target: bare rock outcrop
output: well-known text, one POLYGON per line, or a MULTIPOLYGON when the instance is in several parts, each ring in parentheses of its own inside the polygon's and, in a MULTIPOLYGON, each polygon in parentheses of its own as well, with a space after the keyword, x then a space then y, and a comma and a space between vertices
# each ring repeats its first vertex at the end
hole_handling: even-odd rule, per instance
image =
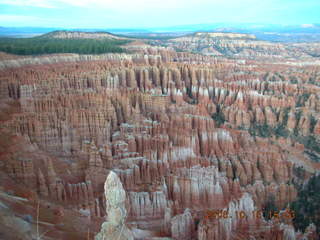
MULTIPOLYGON (((58 216, 66 228, 80 226, 92 236, 96 234, 101 223, 107 215, 107 220, 99 235, 120 233, 122 226, 130 240, 129 225, 141 238, 150 239, 158 237, 187 238, 197 231, 204 239, 241 238, 240 233, 249 234, 248 225, 253 225, 255 229, 269 229, 261 234, 283 237, 283 230, 291 237, 292 226, 282 226, 272 220, 268 222, 232 218, 211 223, 202 221, 207 209, 226 209, 246 212, 245 206, 259 210, 264 208, 268 199, 273 195, 277 208, 283 209, 296 198, 298 189, 294 183, 298 179, 297 166, 303 166, 302 182, 320 168, 307 153, 311 146, 316 152, 320 132, 318 88, 320 67, 299 65, 300 61, 285 62, 248 60, 214 57, 175 51, 167 47, 140 45, 130 49, 137 52, 123 54, 34 56, 0 61, 0 104, 0 173, 13 181, 0 185, 8 191, 27 198, 43 201, 45 216, 51 216, 51 204, 63 209, 64 216, 58 216), (109 171, 112 181, 105 184, 109 171), (124 203, 125 195, 124 188, 127 194, 126 209, 124 203), (192 233, 189 228, 199 228, 192 233), (106 198, 102 197, 105 186, 106 198)), ((271 45, 266 45, 247 36, 230 34, 230 39, 221 41, 221 45, 233 55, 254 57, 254 49, 261 49, 260 55, 276 55, 271 45)), ((53 239, 76 239, 69 236, 52 236, 53 239)), ((219 34, 213 34, 207 38, 224 38, 219 34)), ((208 42, 205 35, 195 36, 208 42)), ((186 44, 190 40, 184 39, 177 44, 186 44)), ((52 232, 60 234, 65 231, 61 230, 52 232)), ((34 211, 34 205, 27 208, 34 211)), ((83 236, 87 233, 77 232, 83 236)))
POLYGON ((125 191, 122 186, 121 181, 115 173, 111 171, 108 176, 106 180, 104 188, 105 190, 106 203, 107 221, 102 224, 101 231, 96 235, 95 240, 112 240, 116 239, 125 240, 134 240, 133 235, 126 225, 125 222, 127 215, 127 211, 125 207, 126 195, 125 191))

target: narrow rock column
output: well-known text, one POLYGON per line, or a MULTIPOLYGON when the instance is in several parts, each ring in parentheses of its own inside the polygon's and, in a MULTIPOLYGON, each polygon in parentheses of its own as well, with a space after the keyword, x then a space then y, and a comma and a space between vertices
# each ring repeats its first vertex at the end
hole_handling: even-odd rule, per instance
POLYGON ((127 216, 127 212, 125 206, 126 194, 121 182, 117 175, 111 171, 108 176, 104 186, 106 201, 107 221, 102 224, 101 231, 96 235, 95 240, 134 240, 133 235, 131 231, 130 231, 125 224, 125 220, 127 216))
POLYGON ((189 240, 194 239, 193 236, 195 229, 194 222, 193 218, 189 209, 185 209, 184 213, 176 216, 172 218, 171 222, 171 226, 172 238, 176 240, 182 239, 185 240, 189 240))

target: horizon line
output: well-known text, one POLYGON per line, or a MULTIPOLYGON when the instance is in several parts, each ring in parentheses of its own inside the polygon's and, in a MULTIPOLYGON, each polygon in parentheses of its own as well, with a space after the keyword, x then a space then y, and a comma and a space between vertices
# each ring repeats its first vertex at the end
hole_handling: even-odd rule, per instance
POLYGON ((34 25, 34 26, 29 25, 23 26, 8 26, 0 25, 0 28, 34 28, 45 29, 49 28, 54 29, 61 29, 65 30, 74 29, 114 29, 119 30, 123 29, 132 30, 139 30, 158 29, 171 28, 188 27, 206 25, 217 25, 222 24, 226 25, 225 28, 230 27, 236 27, 231 25, 237 25, 238 28, 242 25, 257 25, 255 28, 259 29, 260 28, 271 26, 276 27, 300 27, 305 28, 320 27, 320 22, 318 23, 298 23, 292 24, 270 23, 259 23, 249 22, 243 23, 229 22, 231 23, 223 22, 215 22, 213 23, 199 23, 180 25, 163 26, 145 27, 72 27, 50 26, 38 26, 34 25), (309 25, 307 26, 302 26, 304 25, 309 25))

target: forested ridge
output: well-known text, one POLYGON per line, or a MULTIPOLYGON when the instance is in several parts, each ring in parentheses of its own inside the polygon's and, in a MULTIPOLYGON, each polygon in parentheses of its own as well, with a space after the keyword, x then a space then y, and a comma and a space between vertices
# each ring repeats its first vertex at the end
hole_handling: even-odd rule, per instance
POLYGON ((24 55, 36 55, 40 54, 63 53, 95 54, 110 53, 121 53, 126 51, 120 46, 129 42, 128 40, 101 39, 58 39, 39 37, 32 38, 0 38, 0 51, 13 54, 24 55))

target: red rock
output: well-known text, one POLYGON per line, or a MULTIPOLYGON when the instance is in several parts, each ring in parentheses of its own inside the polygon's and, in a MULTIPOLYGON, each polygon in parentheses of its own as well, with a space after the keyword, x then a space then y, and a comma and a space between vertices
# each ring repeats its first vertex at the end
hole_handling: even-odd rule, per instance
MULTIPOLYGON (((296 128, 299 135, 310 136, 310 116, 319 110, 319 100, 315 94, 317 89, 305 84, 308 73, 312 67, 262 63, 254 60, 246 60, 245 64, 233 59, 216 58, 183 52, 179 53, 166 48, 139 46, 134 54, 109 54, 98 56, 72 55, 18 59, 13 62, 1 62, 0 105, 1 137, 0 141, 1 173, 10 179, 4 184, 6 191, 23 192, 17 189, 25 188, 25 196, 35 194, 40 200, 62 208, 64 215, 57 220, 66 226, 64 230, 55 231, 56 234, 77 228, 91 231, 91 235, 98 232, 107 208, 103 193, 105 180, 111 170, 117 174, 126 192, 127 200, 125 208, 128 212, 126 224, 145 231, 151 236, 162 236, 174 238, 205 239, 259 238, 262 234, 266 239, 275 236, 283 240, 294 234, 298 239, 303 236, 293 231, 289 223, 281 227, 273 220, 267 222, 248 219, 241 221, 232 220, 206 221, 200 217, 209 209, 232 209, 236 211, 262 208, 271 195, 275 195, 277 207, 283 208, 296 197, 297 191, 291 183, 295 177, 293 170, 296 164, 313 166, 308 157, 303 155, 304 147, 293 139, 272 137, 266 138, 249 136, 248 129, 255 124, 267 124, 271 129, 283 124, 290 132, 296 128), (303 92, 312 93, 303 107, 296 107, 296 101, 303 92), (216 113, 223 113, 226 121, 219 126, 212 117, 216 113), (299 84, 290 84, 288 72, 299 75, 299 84), (287 123, 285 119, 286 107, 290 109, 287 123), (301 119, 296 119, 296 113, 301 110, 301 119), (194 223, 200 220, 197 230, 194 223), (244 234, 234 236, 235 232, 244 234)), ((320 134, 319 120, 314 129, 314 134, 320 134)), ((252 55, 252 49, 241 53, 252 55)), ((312 169, 306 168, 309 175, 317 166, 312 169)), ((69 239, 53 235, 57 239, 69 239)))

